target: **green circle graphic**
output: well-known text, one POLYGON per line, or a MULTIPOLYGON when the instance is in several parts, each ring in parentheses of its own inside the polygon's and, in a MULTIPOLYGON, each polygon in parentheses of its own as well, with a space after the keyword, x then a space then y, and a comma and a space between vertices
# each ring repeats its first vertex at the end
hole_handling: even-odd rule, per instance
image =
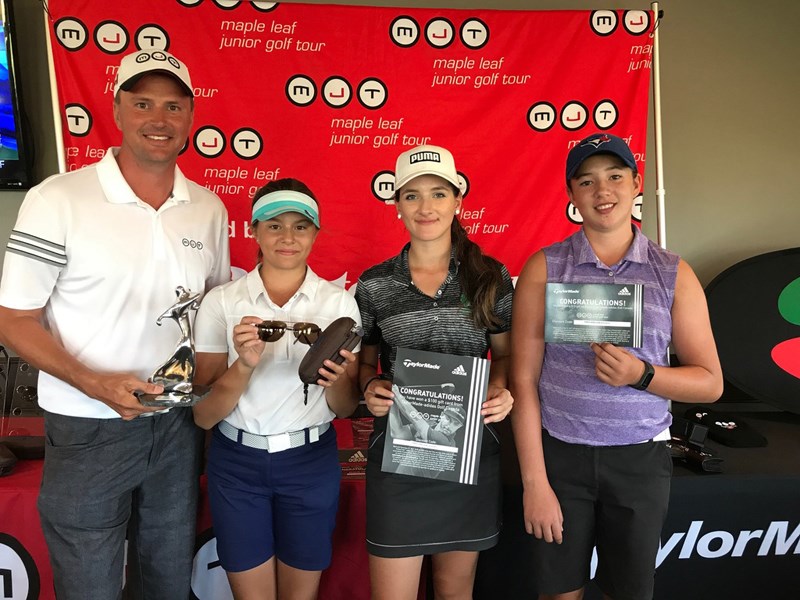
POLYGON ((778 308, 781 315, 785 320, 795 325, 800 325, 800 277, 785 287, 779 296, 778 301, 778 308))

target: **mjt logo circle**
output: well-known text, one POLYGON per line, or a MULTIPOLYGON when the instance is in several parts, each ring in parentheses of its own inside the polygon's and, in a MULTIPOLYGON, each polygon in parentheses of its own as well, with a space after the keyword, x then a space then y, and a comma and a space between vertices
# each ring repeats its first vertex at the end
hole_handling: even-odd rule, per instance
POLYGON ((6 533, 0 533, 0 597, 4 600, 35 600, 39 598, 40 590, 40 578, 38 570, 31 555, 17 539, 6 533))

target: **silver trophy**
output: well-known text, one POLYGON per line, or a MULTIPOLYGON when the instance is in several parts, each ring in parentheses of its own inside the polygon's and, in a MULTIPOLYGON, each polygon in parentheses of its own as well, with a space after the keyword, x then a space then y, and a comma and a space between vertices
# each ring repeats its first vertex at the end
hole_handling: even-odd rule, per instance
POLYGON ((163 408, 178 406, 191 406, 197 403, 211 391, 211 387, 193 384, 196 359, 189 311, 199 308, 197 300, 199 293, 192 293, 179 285, 176 289, 177 301, 163 313, 156 321, 160 327, 163 318, 173 319, 181 329, 181 336, 174 351, 169 359, 154 371, 149 381, 164 387, 162 394, 138 394, 140 402, 143 406, 163 408))

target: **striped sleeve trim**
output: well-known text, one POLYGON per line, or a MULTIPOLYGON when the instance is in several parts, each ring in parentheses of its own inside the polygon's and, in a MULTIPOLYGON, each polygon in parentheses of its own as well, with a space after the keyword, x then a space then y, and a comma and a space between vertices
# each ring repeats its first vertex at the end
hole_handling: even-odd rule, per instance
POLYGON ((16 230, 12 230, 7 247, 6 251, 33 259, 51 265, 62 267, 67 264, 67 259, 65 250, 65 246, 57 244, 41 238, 16 230))

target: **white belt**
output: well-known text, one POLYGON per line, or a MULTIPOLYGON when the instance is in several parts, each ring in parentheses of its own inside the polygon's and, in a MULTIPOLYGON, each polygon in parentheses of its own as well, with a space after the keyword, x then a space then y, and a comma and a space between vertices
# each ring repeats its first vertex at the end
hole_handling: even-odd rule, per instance
POLYGON ((229 439, 245 446, 266 451, 272 453, 303 446, 307 443, 314 443, 330 428, 330 422, 308 428, 303 430, 271 435, 258 435, 236 428, 224 420, 219 422, 217 426, 220 432, 229 439))

